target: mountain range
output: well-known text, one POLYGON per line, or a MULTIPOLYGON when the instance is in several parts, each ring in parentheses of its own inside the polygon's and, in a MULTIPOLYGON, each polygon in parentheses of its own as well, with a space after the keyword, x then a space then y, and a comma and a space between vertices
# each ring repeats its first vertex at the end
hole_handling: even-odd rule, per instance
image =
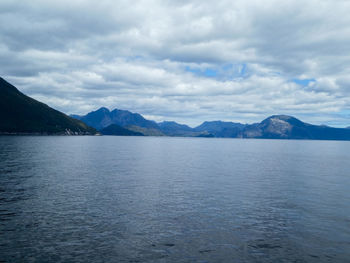
MULTIPOLYGON (((283 115, 274 115, 267 118, 260 123, 246 124, 232 122, 214 121, 206 121, 196 127, 192 128, 186 125, 177 123, 172 121, 166 121, 158 123, 146 119, 139 114, 117 109, 111 111, 103 107, 84 116, 70 115, 99 130, 103 133, 103 129, 111 125, 116 125, 133 132, 138 132, 144 135, 163 136, 203 137, 236 138, 250 138, 273 139, 306 139, 329 140, 350 140, 350 129, 346 128, 334 128, 322 125, 314 125, 303 122, 291 116, 283 115)), ((116 131, 113 135, 121 135, 116 131)))
POLYGON ((78 135, 93 135, 99 133, 106 135, 149 136, 175 136, 198 137, 244 138, 281 139, 306 139, 329 140, 350 140, 350 128, 335 128, 322 125, 314 125, 303 122, 291 116, 281 115, 274 115, 267 118, 260 123, 248 124, 218 121, 206 121, 194 128, 171 121, 166 121, 158 123, 154 121, 145 119, 142 115, 125 110, 115 109, 111 111, 104 107, 83 116, 77 115, 68 116, 22 93, 15 87, 0 77, 0 134, 55 134, 78 135))
MULTIPOLYGON (((156 122, 145 119, 142 115, 125 110, 115 109, 111 111, 104 107, 99 109, 91 112, 84 116, 75 115, 71 115, 71 117, 75 118, 98 130, 102 131, 107 127, 111 125, 122 127, 134 132, 149 136, 164 136, 156 122)), ((120 134, 116 132, 116 135, 122 135, 120 134)))

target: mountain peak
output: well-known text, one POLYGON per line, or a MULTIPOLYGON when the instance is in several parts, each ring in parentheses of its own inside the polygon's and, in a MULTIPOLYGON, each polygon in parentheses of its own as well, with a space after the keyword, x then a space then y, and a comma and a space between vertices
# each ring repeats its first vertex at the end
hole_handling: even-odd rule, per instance
MULTIPOLYGON (((145 128, 159 129, 158 125, 154 122, 146 119, 142 117, 142 115, 125 110, 115 109, 111 111, 107 108, 103 107, 95 111, 93 111, 83 116, 78 116, 79 119, 98 130, 100 130, 114 124, 118 125, 122 127, 131 126, 137 126, 145 128)), ((77 118, 76 114, 73 116, 77 118)))
POLYGON ((284 123, 286 124, 300 126, 305 125, 305 123, 296 118, 292 116, 284 115, 272 115, 261 122, 262 124, 266 124, 270 123, 271 124, 276 123, 280 123, 280 124, 284 123))
POLYGON ((166 124, 178 124, 174 121, 163 121, 158 123, 159 125, 166 124))
POLYGON ((292 119, 296 119, 295 117, 287 115, 271 115, 273 116, 269 116, 267 119, 266 117, 266 121, 268 119, 278 119, 287 121, 288 120, 292 119))
POLYGON ((111 111, 109 109, 105 107, 102 107, 95 111, 96 112, 103 112, 108 113, 111 111))

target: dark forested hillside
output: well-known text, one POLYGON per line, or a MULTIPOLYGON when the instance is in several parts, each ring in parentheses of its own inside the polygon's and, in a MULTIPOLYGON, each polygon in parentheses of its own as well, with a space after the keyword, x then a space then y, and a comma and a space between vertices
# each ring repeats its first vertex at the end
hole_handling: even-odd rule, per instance
POLYGON ((50 134, 95 134, 96 130, 88 126, 84 123, 78 120, 72 118, 42 103, 23 94, 15 87, 0 77, 0 133, 5 134, 19 134, 23 133, 50 134))

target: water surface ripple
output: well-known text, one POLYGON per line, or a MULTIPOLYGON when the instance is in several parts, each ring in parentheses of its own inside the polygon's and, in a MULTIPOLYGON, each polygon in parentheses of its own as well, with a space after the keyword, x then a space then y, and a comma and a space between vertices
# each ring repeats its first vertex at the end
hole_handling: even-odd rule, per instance
POLYGON ((326 141, 259 140, 196 138, 124 137, 82 137, 50 136, 44 137, 16 136, 10 137, 2 136, 0 142, 0 262, 350 262, 350 142, 326 141))

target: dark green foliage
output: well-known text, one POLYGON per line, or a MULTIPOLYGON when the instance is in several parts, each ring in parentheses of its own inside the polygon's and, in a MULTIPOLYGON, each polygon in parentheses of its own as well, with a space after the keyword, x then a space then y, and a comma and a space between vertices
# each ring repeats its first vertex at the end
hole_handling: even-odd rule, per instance
POLYGON ((143 136, 143 134, 139 132, 135 132, 127 129, 115 124, 112 124, 105 128, 99 131, 104 135, 110 135, 127 136, 143 136))
POLYGON ((12 134, 23 133, 54 134, 95 134, 96 130, 88 126, 84 123, 78 120, 72 118, 58 111, 53 109, 48 106, 25 95, 12 85, 5 81, 4 79, 0 78, 0 133, 4 134, 8 133, 12 134))

